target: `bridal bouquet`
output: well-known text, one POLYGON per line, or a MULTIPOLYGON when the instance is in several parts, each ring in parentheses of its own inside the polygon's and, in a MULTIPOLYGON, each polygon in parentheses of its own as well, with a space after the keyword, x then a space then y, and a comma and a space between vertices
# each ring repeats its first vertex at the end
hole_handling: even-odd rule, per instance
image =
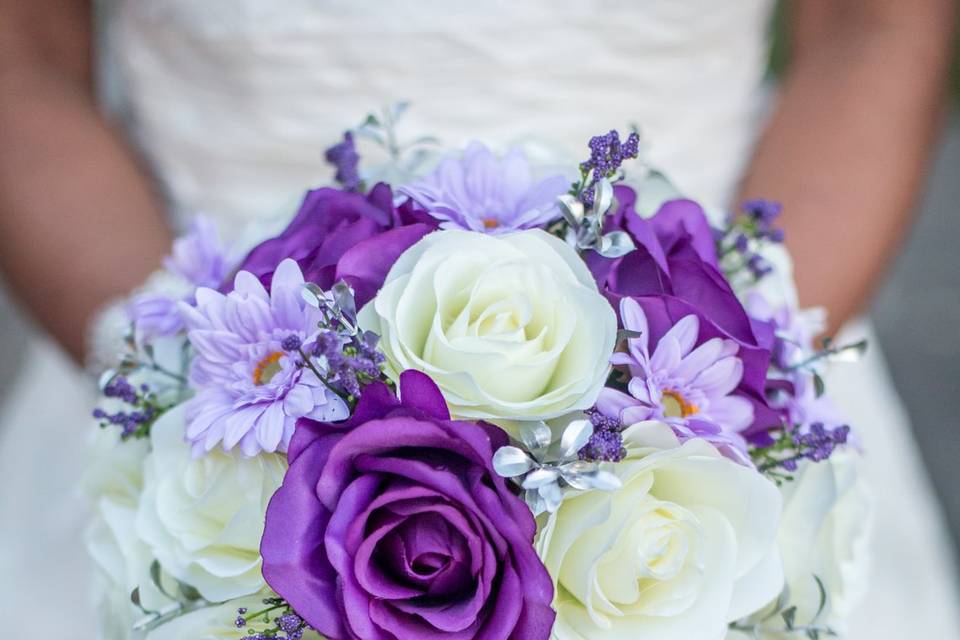
POLYGON ((236 259, 202 218, 176 243, 165 268, 163 292, 138 293, 127 306, 132 327, 117 365, 102 376, 97 456, 86 483, 96 510, 87 541, 101 574, 105 636, 154 640, 257 639, 619 639, 824 638, 837 635, 857 589, 856 570, 862 559, 866 512, 856 475, 856 440, 826 399, 821 371, 826 361, 854 355, 863 345, 813 347, 821 318, 796 306, 774 202, 752 201, 713 222, 701 206, 672 192, 666 179, 638 163, 640 136, 611 132, 589 140, 588 157, 567 176, 545 174, 518 149, 499 156, 477 142, 440 158, 428 172, 411 170, 388 124, 372 118, 327 152, 339 185, 309 191, 289 226, 236 259), (374 182, 359 161, 357 136, 383 141, 398 159, 393 184, 374 182))

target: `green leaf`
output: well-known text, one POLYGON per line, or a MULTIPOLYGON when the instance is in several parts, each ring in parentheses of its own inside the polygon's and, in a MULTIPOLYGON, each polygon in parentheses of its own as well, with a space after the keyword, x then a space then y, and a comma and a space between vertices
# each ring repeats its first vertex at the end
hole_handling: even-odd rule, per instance
POLYGON ((182 582, 178 581, 178 587, 180 592, 187 601, 197 601, 203 599, 203 597, 195 587, 182 582))
POLYGON ((793 606, 781 612, 781 615, 788 630, 793 630, 795 621, 796 613, 796 608, 797 607, 793 606))
POLYGON ((169 593, 163 585, 162 576, 162 569, 158 560, 154 560, 150 566, 149 574, 152 582, 162 594, 172 600, 178 600, 175 596, 169 593))
POLYGON ((815 372, 813 375, 813 379, 816 397, 821 397, 825 392, 825 384, 823 379, 820 374, 815 372))
POLYGON ((826 608, 828 601, 828 597, 826 589, 822 581, 818 576, 814 574, 813 577, 817 585, 820 600, 817 612, 814 616, 812 622, 816 622, 823 613, 826 608))

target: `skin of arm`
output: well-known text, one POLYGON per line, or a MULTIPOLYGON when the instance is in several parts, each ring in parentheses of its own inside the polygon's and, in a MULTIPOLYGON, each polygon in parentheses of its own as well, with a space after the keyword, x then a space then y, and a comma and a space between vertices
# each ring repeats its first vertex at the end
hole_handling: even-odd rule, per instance
POLYGON ((88 321, 104 303, 136 286, 157 266, 169 248, 170 236, 157 200, 127 147, 98 112, 92 86, 91 58, 91 11, 88 3, 77 0, 0 0, 0 268, 15 292, 38 320, 78 362, 83 358, 88 321))
POLYGON ((791 62, 781 87, 777 106, 759 142, 739 193, 745 198, 771 196, 785 204, 781 220, 795 264, 801 303, 828 308, 831 333, 867 305, 871 294, 905 234, 944 113, 946 81, 957 10, 954 0, 794 0, 791 6, 791 62))

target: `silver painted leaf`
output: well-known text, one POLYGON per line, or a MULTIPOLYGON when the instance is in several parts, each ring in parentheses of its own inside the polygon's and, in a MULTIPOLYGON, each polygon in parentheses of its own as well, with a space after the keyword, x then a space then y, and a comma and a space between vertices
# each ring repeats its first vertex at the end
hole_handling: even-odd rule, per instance
POLYGON ((597 215, 598 220, 611 206, 613 201, 613 187, 609 180, 605 178, 601 178, 596 184, 595 189, 595 202, 593 210, 597 215))
POLYGON ((570 422, 564 430, 562 435, 560 444, 561 448, 560 455, 564 459, 573 457, 586 445, 593 433, 593 424, 588 420, 583 419, 570 422))
POLYGON ((118 375, 116 371, 112 369, 106 369, 100 376, 98 382, 98 387, 101 392, 105 389, 108 384, 118 375))
POLYGON ((560 477, 560 473, 556 470, 551 468, 545 468, 541 467, 527 474, 521 486, 525 489, 538 489, 544 486, 555 482, 560 477))
POLYGON ((325 294, 319 286, 313 283, 306 283, 301 292, 303 299, 311 306, 315 308, 320 308, 321 304, 325 301, 325 294))
POLYGON ((550 484, 540 488, 539 493, 540 497, 543 499, 545 509, 551 513, 556 511, 561 505, 563 498, 563 492, 557 484, 550 484))
POLYGON ((832 353, 826 358, 831 362, 842 362, 851 363, 859 361, 867 350, 868 346, 868 342, 864 339, 854 343, 835 348, 832 353))
POLYGON ((579 200, 568 194, 565 194, 558 197, 558 202, 561 213, 565 221, 573 227, 577 227, 584 218, 585 213, 583 204, 579 200))
POLYGON ((520 430, 520 437, 523 444, 528 450, 535 451, 549 447, 552 441, 553 436, 552 431, 548 425, 543 421, 524 423, 520 430))
POLYGON ((517 447, 509 446, 505 446, 498 449, 493 456, 493 467, 497 474, 503 477, 510 478, 522 475, 534 468, 536 463, 523 451, 517 447))
POLYGON ((621 257, 633 251, 635 248, 634 242, 626 232, 620 231, 614 231, 601 237, 597 251, 603 256, 607 258, 616 258, 621 257))
POLYGON ((595 490, 610 491, 616 490, 622 487, 622 482, 619 477, 608 471, 600 470, 592 477, 591 481, 595 490))
POLYGON ((592 478, 597 474, 598 470, 597 464, 593 462, 577 461, 562 466, 560 470, 564 481, 572 487, 576 489, 586 491, 593 488, 592 478))

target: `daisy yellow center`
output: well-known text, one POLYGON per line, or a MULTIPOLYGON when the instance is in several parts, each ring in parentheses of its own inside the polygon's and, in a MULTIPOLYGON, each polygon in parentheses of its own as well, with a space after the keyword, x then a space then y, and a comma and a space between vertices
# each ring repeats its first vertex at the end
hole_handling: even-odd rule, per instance
POLYGON ((483 224, 485 229, 494 229, 500 226, 500 222, 494 218, 483 218, 483 224))
POLYGON ((282 368, 279 361, 283 354, 282 352, 273 352, 258 362, 253 372, 253 380, 256 385, 260 385, 268 383, 282 368))
POLYGON ((664 391, 662 395, 661 402, 664 417, 680 417, 685 418, 698 413, 700 409, 695 405, 690 403, 679 393, 675 391, 664 391))

